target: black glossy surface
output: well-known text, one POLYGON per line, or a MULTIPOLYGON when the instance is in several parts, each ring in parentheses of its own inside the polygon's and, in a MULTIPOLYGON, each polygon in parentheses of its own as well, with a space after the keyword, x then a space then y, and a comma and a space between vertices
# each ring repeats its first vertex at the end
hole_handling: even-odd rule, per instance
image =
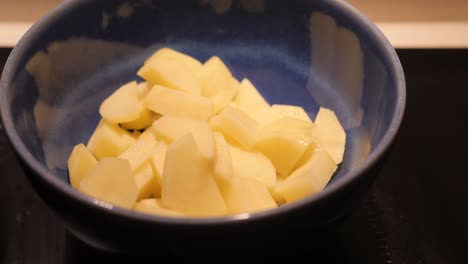
MULTIPOLYGON (((468 51, 431 51, 403 50, 398 52, 405 68, 408 85, 408 100, 407 113, 393 151, 371 190, 357 211, 334 231, 329 231, 325 237, 302 235, 309 240, 295 248, 286 241, 276 241, 271 237, 275 250, 265 250, 261 252, 249 252, 269 258, 279 255, 288 255, 290 261, 304 256, 314 263, 392 263, 396 264, 411 263, 468 263, 468 257, 465 249, 468 242, 468 175, 465 168, 468 145, 468 90, 466 85, 468 80, 468 51), (315 243, 311 240, 319 241, 324 244, 315 243)), ((34 193, 22 173, 2 131, 0 139, 0 263, 85 263, 89 261, 101 261, 112 263, 134 263, 143 257, 113 255, 96 251, 78 241, 64 230, 63 225, 44 205, 34 193)), ((158 252, 159 245, 154 245, 154 254, 172 255, 190 261, 193 257, 180 252, 158 252)), ((0 50, 0 60, 4 61, 8 50, 0 50)))

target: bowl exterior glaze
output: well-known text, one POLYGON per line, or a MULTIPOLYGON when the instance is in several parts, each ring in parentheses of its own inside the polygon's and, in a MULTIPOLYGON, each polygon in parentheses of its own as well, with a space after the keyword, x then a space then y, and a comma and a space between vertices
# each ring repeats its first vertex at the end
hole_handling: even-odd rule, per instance
POLYGON ((35 190, 72 233, 85 242, 97 248, 110 251, 128 251, 154 248, 154 244, 172 250, 201 250, 207 247, 220 248, 257 245, 269 239, 270 235, 290 237, 292 233, 318 232, 330 226, 357 206, 382 165, 396 135, 403 117, 405 102, 405 82, 402 68, 395 51, 379 30, 362 14, 342 1, 232 1, 231 5, 206 4, 196 1, 86 1, 67 1, 35 24, 12 51, 4 70, 0 84, 0 109, 5 130, 35 190), (80 194, 69 186, 66 165, 66 160, 73 146, 86 141, 99 121, 98 108, 101 101, 120 85, 136 78, 135 73, 147 56, 164 45, 190 54, 203 61, 214 55, 221 56, 237 78, 249 77, 270 103, 302 105, 313 119, 321 105, 335 110, 345 128, 347 136, 346 153, 337 173, 324 191, 302 200, 271 211, 213 219, 175 219, 146 215, 115 207, 80 194))

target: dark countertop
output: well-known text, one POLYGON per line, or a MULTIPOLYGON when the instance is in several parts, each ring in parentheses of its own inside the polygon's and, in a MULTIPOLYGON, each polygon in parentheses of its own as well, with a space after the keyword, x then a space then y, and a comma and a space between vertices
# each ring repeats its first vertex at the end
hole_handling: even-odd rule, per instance
MULTIPOLYGON (((290 262, 304 254, 317 263, 468 263, 468 255, 465 248, 468 243, 468 175, 464 166, 467 160, 468 140, 468 50, 398 50, 407 77, 408 98, 407 112, 395 148, 366 198, 358 210, 346 220, 342 225, 325 237, 315 238, 316 242, 309 242, 289 252, 287 245, 279 246, 290 262)), ((63 225, 45 206, 31 188, 20 168, 2 130, 0 131, 0 259, 1 263, 49 263, 83 263, 98 261, 117 263, 133 263, 142 258, 133 256, 117 256, 99 252, 83 244, 66 232, 63 225)), ((0 48, 0 70, 10 50, 0 48)), ((155 262, 160 253, 155 250, 155 262)), ((272 254, 263 252, 267 257, 272 254)))

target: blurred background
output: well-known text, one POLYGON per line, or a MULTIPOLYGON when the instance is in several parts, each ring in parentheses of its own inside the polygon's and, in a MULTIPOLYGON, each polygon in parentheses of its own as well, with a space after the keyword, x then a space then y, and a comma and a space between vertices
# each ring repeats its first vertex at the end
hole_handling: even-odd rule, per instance
MULTIPOLYGON (((348 2, 358 8, 372 20, 384 33, 396 48, 468 48, 468 1, 464 0, 348 0, 348 2)), ((12 47, 32 24, 43 15, 64 0, 0 0, 0 47, 12 47)), ((220 0, 225 3, 231 0, 220 0)))
MULTIPOLYGON (((406 115, 394 149, 368 195, 358 210, 328 235, 303 244, 287 247, 279 242, 274 254, 287 256, 289 261, 305 256, 317 263, 390 263, 394 264, 443 263, 468 263, 468 256, 465 249, 468 242, 468 174, 464 165, 467 160, 468 136, 468 0, 349 0, 351 4, 358 8, 380 28, 396 49, 404 68, 407 81, 408 97, 406 115)), ((120 256, 99 252, 85 245, 67 233, 62 223, 51 213, 34 193, 23 174, 1 128, 0 129, 0 263, 16 264, 25 263, 84 263, 90 261, 97 261, 117 263, 134 263, 142 258, 134 256, 120 256)), ((64 0, 0 0, 0 73, 11 50, 27 29, 38 19, 64 0)), ((270 248, 262 252, 246 252, 267 258, 272 256, 270 248)), ((180 252, 175 256, 188 261, 192 258, 180 252)), ((155 251, 156 258, 167 253, 155 251)))

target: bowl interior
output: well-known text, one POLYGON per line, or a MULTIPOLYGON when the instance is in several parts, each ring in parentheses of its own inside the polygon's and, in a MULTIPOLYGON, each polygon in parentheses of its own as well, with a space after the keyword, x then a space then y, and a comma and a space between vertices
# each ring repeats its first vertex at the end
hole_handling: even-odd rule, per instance
POLYGON ((220 56, 238 79, 249 78, 271 104, 288 104, 301 105, 314 118, 320 106, 331 108, 336 112, 346 130, 347 142, 344 160, 331 185, 364 162, 379 144, 395 118, 395 110, 399 97, 394 69, 382 46, 371 30, 364 28, 361 22, 351 17, 351 11, 339 13, 334 1, 257 1, 180 1, 78 1, 60 7, 61 14, 54 13, 44 19, 41 26, 33 28, 13 53, 3 81, 8 112, 3 115, 12 121, 21 141, 37 160, 63 181, 68 182, 66 161, 73 146, 79 143, 86 143, 99 120, 98 108, 101 101, 124 83, 137 78, 136 72, 146 57, 160 47, 170 47, 189 54, 203 61, 214 55, 220 56))

